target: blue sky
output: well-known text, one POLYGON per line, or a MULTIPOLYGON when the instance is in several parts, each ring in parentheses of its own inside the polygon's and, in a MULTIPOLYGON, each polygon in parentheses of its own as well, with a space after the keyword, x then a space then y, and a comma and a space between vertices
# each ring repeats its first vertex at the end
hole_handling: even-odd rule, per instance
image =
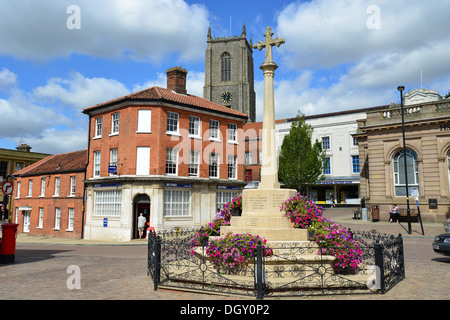
MULTIPOLYGON (((398 85, 403 84, 407 91, 422 87, 437 90, 443 96, 450 90, 450 42, 449 1, 387 0, 338 0, 284 1, 151 0, 0 0, 0 147, 13 149, 21 143, 30 144, 33 152, 58 153, 85 149, 87 144, 87 116, 81 113, 83 108, 152 86, 166 86, 165 70, 179 65, 188 70, 188 93, 202 96, 204 80, 204 58, 207 30, 211 26, 213 38, 240 34, 245 20, 247 35, 255 43, 263 38, 266 26, 271 26, 275 35, 286 39, 286 44, 274 49, 274 59, 279 66, 275 74, 275 106, 277 119, 294 117, 299 111, 307 115, 362 108, 399 102, 398 85)), ((254 49, 255 87, 257 98, 257 120, 261 120, 263 87, 262 72, 259 68, 265 53, 254 49)))

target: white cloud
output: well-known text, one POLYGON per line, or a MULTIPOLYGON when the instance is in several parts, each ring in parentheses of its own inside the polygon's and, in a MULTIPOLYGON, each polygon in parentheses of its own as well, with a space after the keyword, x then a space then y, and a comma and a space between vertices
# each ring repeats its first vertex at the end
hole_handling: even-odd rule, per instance
MULTIPOLYGON (((201 97, 203 96, 203 89, 205 76, 204 72, 192 71, 188 71, 186 85, 187 93, 193 95, 201 97)), ((147 80, 146 82, 142 83, 135 84, 133 87, 132 92, 137 92, 151 87, 156 86, 163 88, 167 88, 167 77, 166 73, 158 73, 156 79, 152 80, 147 80)))
POLYGON ((16 74, 5 68, 3 68, 0 72, 0 90, 5 92, 9 92, 12 88, 17 86, 18 83, 16 74))
POLYGON ((4 138, 14 138, 28 136, 38 135, 49 126, 61 125, 65 126, 73 121, 64 115, 49 108, 43 107, 33 103, 20 91, 16 91, 7 99, 0 99, 0 109, 2 113, 2 124, 0 127, 0 136, 4 138))
POLYGON ((78 72, 71 72, 69 78, 70 79, 58 78, 53 78, 49 80, 45 86, 37 87, 33 92, 35 98, 45 101, 59 101, 62 106, 66 105, 74 108, 80 111, 85 108, 128 94, 129 94, 129 90, 123 84, 118 81, 113 79, 97 78, 87 78, 78 72))
POLYGON ((0 1, 0 29, 9 31, 0 33, 0 53, 23 59, 48 60, 60 56, 67 56, 75 52, 88 55, 110 58, 126 56, 136 60, 159 62, 168 55, 177 54, 181 59, 196 60, 202 57, 208 25, 208 11, 203 5, 189 4, 181 0, 132 0, 128 1, 116 0, 80 0, 75 2, 79 9, 80 15, 75 17, 71 12, 67 13, 67 8, 75 3, 71 0, 42 0, 38 1, 0 1), (68 29, 67 22, 73 18, 78 18, 80 29, 68 29))
MULTIPOLYGON (((448 91, 450 68, 448 61, 450 54, 450 21, 447 16, 450 11, 450 2, 432 0, 428 2, 399 0, 395 1, 380 0, 375 2, 366 0, 353 1, 312 0, 312 1, 291 3, 280 12, 275 34, 286 39, 286 43, 278 49, 279 63, 280 69, 310 72, 310 86, 300 89, 293 87, 290 91, 284 89, 280 82, 275 92, 277 113, 277 117, 284 116, 288 110, 300 110, 306 114, 315 114, 382 105, 398 101, 396 87, 401 84, 410 90, 419 88, 421 83, 421 69, 423 73, 423 87, 430 89, 442 90, 445 95, 448 91), (379 25, 375 28, 369 28, 374 12, 368 9, 371 5, 379 11, 379 25)), ((277 85, 277 74, 275 80, 277 85)))
POLYGON ((45 129, 38 135, 28 136, 14 139, 17 146, 22 142, 24 142, 31 146, 33 152, 39 152, 51 154, 56 154, 86 149, 87 147, 87 128, 76 128, 63 130, 59 130, 55 128, 49 128, 45 129))

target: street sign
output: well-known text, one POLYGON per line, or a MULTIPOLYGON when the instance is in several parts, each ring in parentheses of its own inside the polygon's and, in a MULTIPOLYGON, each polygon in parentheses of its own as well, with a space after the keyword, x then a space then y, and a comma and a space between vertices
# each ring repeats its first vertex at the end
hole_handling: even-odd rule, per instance
POLYGON ((109 165, 108 168, 108 173, 117 174, 117 166, 115 165, 109 165))
POLYGON ((13 190, 13 184, 11 182, 7 181, 3 183, 2 190, 4 195, 11 195, 13 190))

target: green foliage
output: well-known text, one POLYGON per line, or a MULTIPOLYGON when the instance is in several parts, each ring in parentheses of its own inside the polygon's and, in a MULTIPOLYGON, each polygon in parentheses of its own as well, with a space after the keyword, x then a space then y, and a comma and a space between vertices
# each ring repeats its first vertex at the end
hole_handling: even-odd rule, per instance
POLYGON ((306 194, 307 185, 314 182, 319 181, 324 179, 323 172, 323 161, 325 157, 325 153, 322 149, 322 144, 316 139, 313 145, 312 140, 313 127, 305 122, 305 115, 299 114, 296 120, 292 123, 290 132, 285 137, 282 144, 279 159, 278 177, 280 182, 287 188, 295 189, 301 193, 306 194))
POLYGON ((444 97, 444 99, 446 99, 450 98, 450 90, 444 97))

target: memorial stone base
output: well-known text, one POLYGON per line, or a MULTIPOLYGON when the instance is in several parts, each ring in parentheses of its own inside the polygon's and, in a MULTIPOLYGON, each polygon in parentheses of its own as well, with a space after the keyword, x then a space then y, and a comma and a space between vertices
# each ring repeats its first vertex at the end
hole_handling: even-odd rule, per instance
POLYGON ((243 199, 242 216, 233 216, 230 221, 230 226, 222 226, 220 230, 221 237, 228 233, 239 234, 247 233, 265 238, 269 241, 308 241, 308 233, 306 229, 295 229, 289 219, 284 216, 284 212, 280 210, 281 204, 287 199, 296 195, 296 190, 288 189, 251 189, 243 191, 243 199))

